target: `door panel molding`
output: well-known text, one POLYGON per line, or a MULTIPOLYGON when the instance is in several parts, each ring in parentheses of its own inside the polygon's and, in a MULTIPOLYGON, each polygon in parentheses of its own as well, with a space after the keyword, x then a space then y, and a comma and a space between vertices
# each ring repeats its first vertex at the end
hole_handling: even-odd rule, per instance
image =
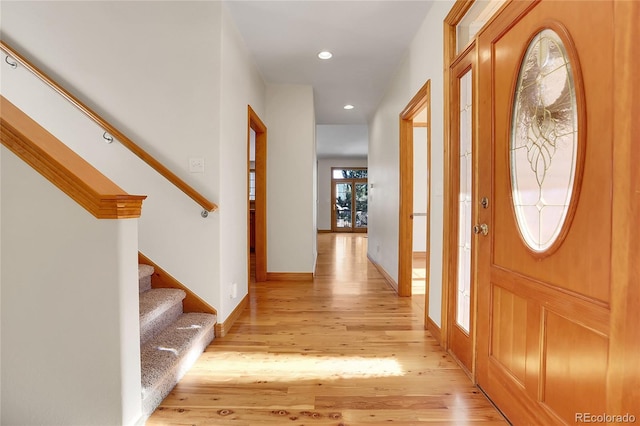
POLYGON ((601 333, 607 333, 610 326, 610 311, 608 305, 600 301, 586 298, 579 294, 557 287, 550 286, 546 283, 518 274, 514 274, 503 268, 492 266, 491 271, 491 280, 492 286, 500 287, 512 292, 516 292, 523 297, 567 317, 576 318, 585 325, 601 333))

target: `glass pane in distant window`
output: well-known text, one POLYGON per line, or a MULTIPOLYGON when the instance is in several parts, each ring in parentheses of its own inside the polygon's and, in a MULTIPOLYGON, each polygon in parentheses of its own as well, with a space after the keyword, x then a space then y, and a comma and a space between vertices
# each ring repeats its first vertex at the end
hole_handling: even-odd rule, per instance
POLYGON ((255 199, 255 171, 251 170, 249 176, 249 200, 254 201, 255 199))
POLYGON ((355 183, 355 201, 356 207, 355 224, 356 228, 367 228, 368 212, 368 190, 367 183, 355 183))
POLYGON ((361 178, 366 179, 368 174, 366 169, 333 169, 333 179, 359 179, 361 178))

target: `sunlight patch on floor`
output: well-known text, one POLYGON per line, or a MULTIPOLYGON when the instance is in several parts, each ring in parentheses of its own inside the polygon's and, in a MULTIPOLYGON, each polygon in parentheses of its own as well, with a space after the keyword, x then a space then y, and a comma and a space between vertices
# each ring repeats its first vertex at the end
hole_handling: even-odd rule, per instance
POLYGON ((321 380, 360 379, 399 376, 406 374, 400 364, 395 358, 370 358, 354 356, 325 356, 290 354, 227 352, 216 352, 209 353, 216 359, 215 363, 201 363, 207 368, 194 368, 194 374, 210 376, 220 381, 232 380, 238 383, 252 383, 260 380, 282 382, 297 380, 321 380))
POLYGON ((412 270, 412 295, 424 295, 426 290, 426 279, 427 273, 426 268, 421 268, 414 267, 412 270))
POLYGON ((426 280, 426 268, 415 268, 415 266, 412 270, 412 278, 416 280, 426 280))

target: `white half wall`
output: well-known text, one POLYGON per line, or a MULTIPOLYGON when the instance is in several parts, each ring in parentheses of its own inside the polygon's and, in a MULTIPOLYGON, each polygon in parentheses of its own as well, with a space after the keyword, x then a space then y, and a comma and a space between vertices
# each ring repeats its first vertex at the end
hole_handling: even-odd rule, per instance
POLYGON ((315 119, 312 87, 304 85, 267 85, 266 96, 266 114, 265 123, 268 129, 267 154, 267 272, 306 273, 314 271, 317 249, 315 245, 316 225, 314 219, 315 201, 314 174, 316 158, 315 149, 315 119))
POLYGON ((399 114, 427 80, 431 80, 432 118, 432 162, 431 224, 430 269, 429 316, 437 325, 441 326, 442 274, 443 189, 443 22, 454 2, 451 0, 442 0, 433 3, 407 54, 369 125, 369 182, 374 185, 369 194, 369 256, 382 266, 396 282, 398 275, 398 219, 399 159, 399 114))
POLYGON ((141 419, 141 398, 137 258, 137 219, 117 220, 98 220, 2 145, 0 190, 2 222, 1 257, 1 303, 2 345, 1 386, 2 424, 27 425, 75 424, 79 425, 134 424, 141 419))
POLYGON ((331 191, 332 184, 331 167, 367 167, 368 162, 366 158, 318 158, 318 230, 331 230, 331 212, 332 208, 331 191))

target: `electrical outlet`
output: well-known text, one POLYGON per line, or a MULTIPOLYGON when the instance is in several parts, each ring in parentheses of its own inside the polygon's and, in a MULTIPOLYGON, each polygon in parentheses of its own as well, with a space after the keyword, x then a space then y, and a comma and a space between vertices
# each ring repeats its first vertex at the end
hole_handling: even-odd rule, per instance
POLYGON ((189 169, 190 173, 204 173, 204 158, 189 158, 189 169))
POLYGON ((231 284, 231 288, 230 297, 231 299, 235 299, 237 296, 237 282, 236 284, 235 282, 231 284))

